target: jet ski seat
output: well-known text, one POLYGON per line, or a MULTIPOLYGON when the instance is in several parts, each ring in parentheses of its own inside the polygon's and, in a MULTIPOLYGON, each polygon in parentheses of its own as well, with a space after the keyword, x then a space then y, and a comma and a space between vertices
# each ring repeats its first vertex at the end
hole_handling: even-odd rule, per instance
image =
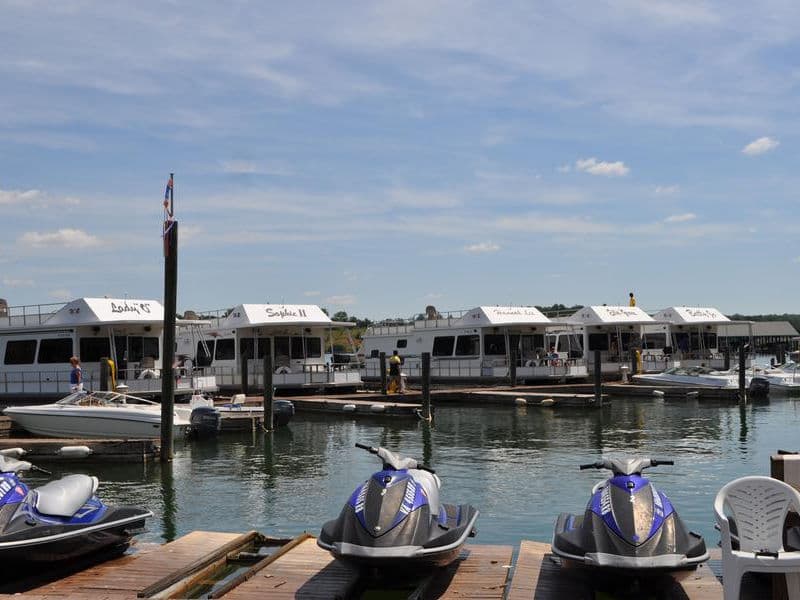
POLYGON ((50 482, 32 491, 35 495, 34 506, 40 513, 51 516, 71 517, 89 500, 96 490, 99 484, 97 477, 80 474, 67 476, 55 481, 50 482))
POLYGON ((426 496, 430 507, 432 516, 437 517, 444 509, 440 502, 439 496, 440 482, 436 475, 424 470, 416 469, 409 469, 408 472, 419 485, 421 485, 426 496))

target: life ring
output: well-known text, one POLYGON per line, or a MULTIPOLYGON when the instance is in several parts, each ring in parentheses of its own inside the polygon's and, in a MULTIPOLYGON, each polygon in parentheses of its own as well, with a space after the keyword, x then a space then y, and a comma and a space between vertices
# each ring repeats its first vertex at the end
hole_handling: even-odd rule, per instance
POLYGON ((157 374, 155 370, 151 369, 145 369, 143 370, 142 370, 138 377, 138 379, 152 379, 157 377, 157 374))
POLYGON ((280 366, 275 370, 275 374, 290 374, 291 370, 286 366, 280 366))

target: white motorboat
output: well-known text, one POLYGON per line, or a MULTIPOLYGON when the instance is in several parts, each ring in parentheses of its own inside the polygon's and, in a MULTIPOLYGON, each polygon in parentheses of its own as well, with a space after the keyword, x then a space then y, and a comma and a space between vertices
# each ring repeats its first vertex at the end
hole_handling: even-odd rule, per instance
POLYGON ((668 369, 661 373, 649 373, 633 375, 632 379, 634 383, 666 385, 682 385, 704 387, 732 389, 738 389, 738 374, 731 371, 721 371, 706 367, 675 367, 668 369))
MULTIPOLYGON (((53 404, 8 407, 3 412, 17 424, 33 434, 52 437, 105 438, 144 438, 161 437, 161 404, 121 392, 99 391, 88 392, 82 391, 73 393, 53 404)), ((173 425, 175 438, 184 435, 190 424, 191 407, 175 407, 173 415, 173 425)))
POLYGON ((798 371, 798 364, 793 362, 788 363, 771 368, 767 368, 755 367, 755 372, 754 376, 760 377, 769 382, 769 389, 776 392, 795 395, 800 393, 800 374, 798 371))

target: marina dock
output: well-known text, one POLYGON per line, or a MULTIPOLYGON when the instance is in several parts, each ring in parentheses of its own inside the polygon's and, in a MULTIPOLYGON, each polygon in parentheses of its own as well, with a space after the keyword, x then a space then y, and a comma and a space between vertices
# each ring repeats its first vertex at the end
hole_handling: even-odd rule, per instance
MULTIPOLYGON (((236 599, 255 598, 341 600, 375 597, 389 590, 369 573, 333 559, 329 553, 319 548, 313 536, 303 533, 287 543, 284 539, 276 550, 231 574, 229 563, 259 536, 255 531, 244 534, 196 531, 167 544, 148 548, 42 584, 31 581, 4 582, 0 598, 15 597, 27 600, 54 598, 89 599, 184 598, 201 597, 236 599), (225 576, 217 575, 228 566, 225 576)), ((421 575, 418 580, 403 579, 402 588, 391 587, 392 598, 412 600, 455 599, 510 600, 588 600, 597 598, 589 577, 563 570, 551 557, 549 544, 524 540, 518 548, 516 561, 511 561, 515 550, 511 546, 471 544, 466 546, 458 560, 448 567, 421 575)), ((649 582, 645 597, 651 598, 658 588, 660 599, 722 600, 722 586, 719 579, 719 550, 710 561, 696 570, 649 582)), ((770 597, 769 582, 748 577, 743 588, 743 600, 770 597)), ((604 593, 602 597, 614 600, 614 591, 604 593)))

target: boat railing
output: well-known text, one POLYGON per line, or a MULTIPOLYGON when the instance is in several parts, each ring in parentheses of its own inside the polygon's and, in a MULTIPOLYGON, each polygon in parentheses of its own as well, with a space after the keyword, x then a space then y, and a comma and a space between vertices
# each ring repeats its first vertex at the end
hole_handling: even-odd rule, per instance
MULTIPOLYGON (((290 387, 323 385, 350 385, 357 386, 361 384, 361 376, 357 363, 327 363, 325 364, 307 364, 299 366, 278 365, 273 367, 272 381, 274 387, 290 387)), ((241 386, 242 378, 240 366, 218 366, 207 368, 207 373, 215 375, 218 386, 241 386)), ((264 374, 263 361, 259 360, 249 361, 247 374, 248 384, 263 389, 264 381, 264 374)))
POLYGON ((400 335, 426 329, 447 328, 461 325, 463 316, 469 312, 468 310, 460 310, 458 311, 449 311, 442 313, 436 313, 435 318, 422 318, 403 320, 389 320, 374 324, 368 328, 368 332, 374 335, 400 335))
POLYGON ((0 327, 7 328, 34 326, 42 325, 58 311, 65 306, 65 303, 60 303, 38 304, 28 305, 10 306, 0 305, 0 327))

